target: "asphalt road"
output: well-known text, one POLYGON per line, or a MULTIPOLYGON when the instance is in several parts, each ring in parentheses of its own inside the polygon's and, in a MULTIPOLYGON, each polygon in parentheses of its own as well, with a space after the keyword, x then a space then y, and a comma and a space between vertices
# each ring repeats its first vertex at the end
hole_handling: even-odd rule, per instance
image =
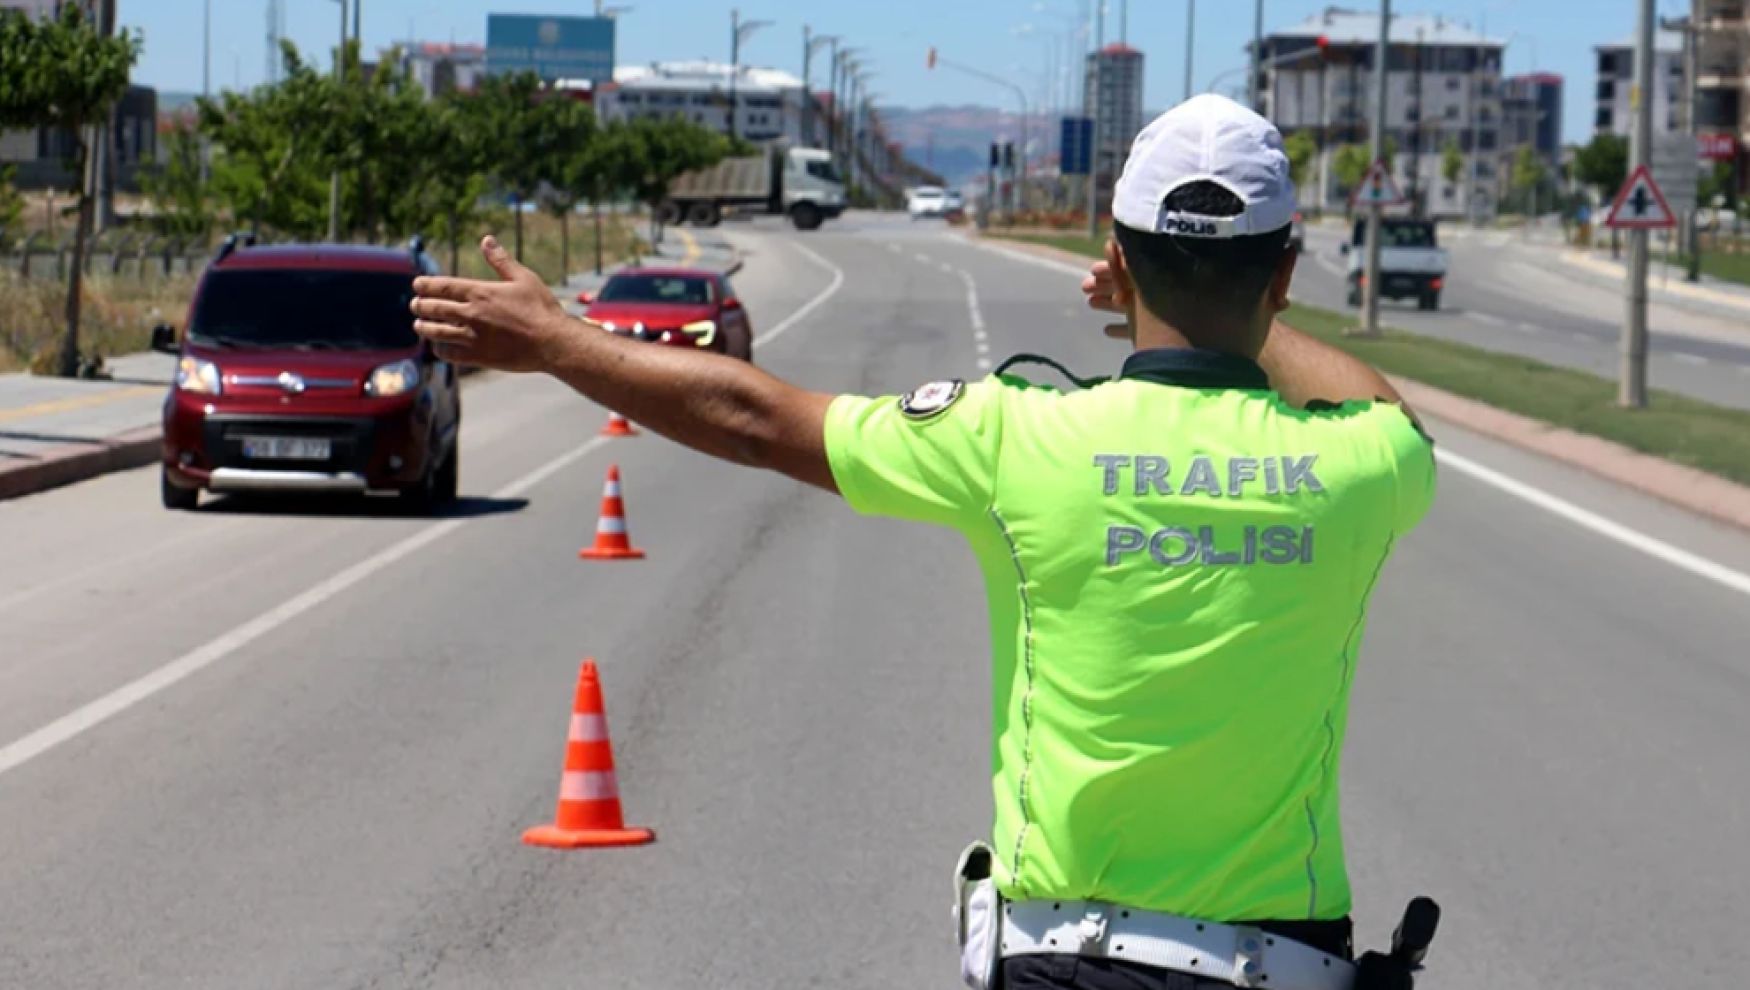
MULTIPOLYGON (((1624 303, 1621 289, 1560 261, 1560 249, 1544 244, 1527 244, 1507 234, 1442 228, 1442 241, 1452 258, 1439 312, 1418 312, 1412 300, 1382 301, 1381 322, 1419 333, 1571 367, 1615 380, 1618 374, 1624 303)), ((1732 407, 1750 408, 1750 314, 1732 318, 1656 302, 1649 307, 1649 385, 1732 407)), ((1306 302, 1345 311, 1347 258, 1339 254, 1343 231, 1333 226, 1313 226, 1308 231, 1306 255, 1297 271, 1296 291, 1306 302)))
MULTIPOLYGON (((971 556, 930 529, 856 518, 831 498, 780 478, 712 463, 659 439, 594 440, 604 413, 544 379, 487 376, 466 391, 462 506, 445 521, 405 518, 380 505, 214 502, 196 515, 165 514, 144 469, 0 505, 0 988, 950 987, 957 985, 947 917, 947 873, 960 846, 987 828, 987 687, 982 597, 971 556), (658 830, 654 847, 562 854, 520 846, 521 830, 551 815, 576 662, 587 654, 601 661, 628 818, 658 830), (620 464, 640 563, 583 563, 603 474, 620 464)), ((1743 839, 1750 816, 1749 538, 1437 422, 1446 461, 1438 505, 1385 572, 1364 653, 1344 778, 1348 844, 1365 940, 1382 941, 1408 895, 1434 893, 1448 911, 1424 986, 1644 987, 1673 981, 1718 986, 1748 965, 1743 839)), ((725 228, 750 254, 737 284, 761 330, 760 363, 822 389, 896 391, 1021 350, 1048 351, 1082 372, 1111 370, 1121 357, 1077 302, 1072 273, 965 242, 932 226, 856 216, 807 237, 763 225, 725 228)))

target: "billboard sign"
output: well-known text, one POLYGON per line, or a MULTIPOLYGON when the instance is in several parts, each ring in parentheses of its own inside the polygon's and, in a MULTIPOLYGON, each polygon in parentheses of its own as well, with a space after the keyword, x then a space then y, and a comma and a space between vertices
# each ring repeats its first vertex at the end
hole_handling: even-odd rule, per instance
POLYGON ((613 18, 489 14, 487 29, 487 72, 492 75, 533 72, 546 82, 583 79, 596 83, 611 82, 614 68, 615 24, 613 18))
POLYGON ((1064 175, 1085 175, 1089 173, 1091 162, 1093 119, 1085 117, 1062 117, 1060 125, 1060 172, 1064 175))

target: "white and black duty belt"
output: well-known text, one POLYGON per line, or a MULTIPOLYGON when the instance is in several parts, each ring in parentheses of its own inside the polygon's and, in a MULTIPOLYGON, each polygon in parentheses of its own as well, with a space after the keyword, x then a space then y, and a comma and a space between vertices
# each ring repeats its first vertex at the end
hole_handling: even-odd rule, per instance
POLYGON ((1280 990, 1351 990, 1356 976, 1353 963, 1302 943, 1248 926, 1217 923, 1096 902, 1076 901, 1005 901, 1000 926, 1000 955, 1005 958, 1022 955, 1063 953, 1114 959, 1231 983, 1236 986, 1280 990))

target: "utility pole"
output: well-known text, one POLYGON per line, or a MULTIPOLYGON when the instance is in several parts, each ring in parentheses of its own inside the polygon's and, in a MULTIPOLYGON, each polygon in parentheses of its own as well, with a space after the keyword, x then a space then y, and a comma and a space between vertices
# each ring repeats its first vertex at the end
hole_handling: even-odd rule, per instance
POLYGON ((1099 171, 1105 143, 1102 106, 1100 50, 1103 46, 1104 19, 1103 15, 1105 0, 1094 0, 1093 54, 1088 63, 1089 83, 1087 87, 1088 114, 1091 118, 1091 145, 1087 192, 1088 236, 1091 241, 1098 241, 1101 234, 1099 218, 1099 171))
POLYGON ((1254 11, 1254 27, 1250 58, 1250 74, 1247 92, 1250 106, 1254 111, 1262 113, 1260 67, 1263 31, 1264 0, 1255 0, 1254 11))
POLYGON ((1423 32, 1418 28, 1415 46, 1412 53, 1412 69, 1408 118, 1410 163, 1409 174, 1409 198, 1412 217, 1422 217, 1420 173, 1421 157, 1422 129, 1423 32))
POLYGON ((731 67, 727 124, 728 134, 733 142, 736 135, 737 78, 739 74, 739 52, 741 36, 739 9, 732 9, 732 38, 731 67))
MULTIPOLYGON (((327 238, 330 243, 338 242, 340 238, 340 174, 337 166, 331 172, 329 211, 327 238)), ((339 41, 333 67, 333 74, 338 84, 344 84, 344 75, 343 68, 347 45, 347 0, 336 0, 339 6, 339 41)))
POLYGON ((1195 20, 1195 6, 1196 0, 1187 0, 1187 15, 1184 80, 1184 99, 1189 100, 1194 93, 1193 66, 1194 47, 1193 43, 1195 20))
MULTIPOLYGON (((1370 169, 1379 165, 1384 158, 1387 110, 1389 63, 1390 0, 1381 0, 1379 32, 1373 67, 1375 92, 1370 139, 1370 169)), ((1366 255, 1364 271, 1362 336, 1376 336, 1380 334, 1378 319, 1381 250, 1382 206, 1375 197, 1368 205, 1366 255)))
MULTIPOLYGON (((203 33, 202 96, 210 98, 211 38, 210 34, 211 20, 211 0, 203 0, 203 33)), ((210 145, 207 137, 203 134, 200 139, 200 179, 203 190, 210 177, 210 145)))
MULTIPOLYGON (((1630 257, 1625 291, 1626 317, 1622 345, 1618 405, 1630 408, 1645 407, 1647 332, 1647 282, 1649 259, 1649 230, 1638 228, 1629 231, 1630 257)), ((1629 165, 1631 173, 1651 162, 1654 86, 1654 0, 1640 0, 1634 66, 1634 82, 1631 90, 1632 134, 1629 165)))
MULTIPOLYGON (((1671 19, 1661 19, 1660 26, 1663 30, 1683 31, 1683 76, 1685 91, 1681 106, 1682 131, 1693 140, 1697 132, 1698 66, 1698 33, 1700 28, 1690 16, 1671 19)), ((1690 282, 1698 282, 1700 277, 1699 244, 1699 228, 1696 210, 1692 209, 1679 216, 1680 228, 1679 236, 1687 259, 1684 280, 1690 282)))
POLYGON ((361 21, 363 0, 351 0, 353 13, 352 22, 352 40, 361 46, 361 63, 362 61, 362 44, 361 21))
MULTIPOLYGON (((96 138, 92 144, 95 186, 94 191, 97 199, 96 228, 100 232, 115 224, 114 193, 116 167, 114 149, 115 122, 120 110, 120 101, 116 101, 103 120, 94 125, 96 138)), ((105 38, 114 36, 116 17, 116 0, 99 0, 97 22, 98 32, 105 38)))

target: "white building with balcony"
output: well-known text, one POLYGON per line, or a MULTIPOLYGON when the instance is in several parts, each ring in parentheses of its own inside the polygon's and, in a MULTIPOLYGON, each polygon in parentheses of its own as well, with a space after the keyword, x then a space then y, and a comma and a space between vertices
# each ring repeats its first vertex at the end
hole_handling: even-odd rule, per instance
POLYGON ((726 62, 688 61, 616 67, 613 85, 601 87, 596 96, 597 111, 604 120, 682 115, 707 128, 728 133, 731 93, 736 109, 735 130, 738 135, 757 144, 778 141, 802 144, 803 83, 799 78, 779 69, 743 66, 736 73, 726 62))
MULTIPOLYGON (((1503 41, 1481 35, 1462 22, 1436 15, 1402 15, 1392 17, 1387 72, 1386 135, 1395 148, 1393 174, 1403 194, 1416 197, 1427 216, 1454 216, 1493 211, 1502 156, 1501 110, 1503 41), (1458 146, 1464 163, 1456 182, 1448 180, 1441 165, 1447 146, 1458 146)), ((1338 148, 1347 144, 1367 145, 1373 114, 1379 15, 1332 7, 1295 26, 1265 35, 1261 60, 1263 111, 1288 137, 1300 131, 1313 135, 1319 149, 1310 181, 1303 184, 1301 199, 1308 208, 1343 209, 1350 191, 1339 184, 1332 163, 1338 148)))

